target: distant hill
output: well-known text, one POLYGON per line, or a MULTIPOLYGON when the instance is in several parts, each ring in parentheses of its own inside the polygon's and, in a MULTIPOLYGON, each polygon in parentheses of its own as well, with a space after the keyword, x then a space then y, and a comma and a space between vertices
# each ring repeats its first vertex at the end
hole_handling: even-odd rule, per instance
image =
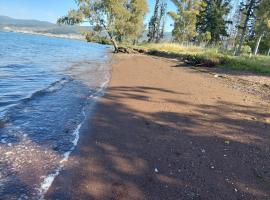
POLYGON ((6 16, 1 16, 0 14, 0 31, 21 32, 21 33, 38 34, 45 35, 55 37, 73 38, 76 39, 84 39, 84 38, 81 33, 84 32, 91 30, 91 27, 78 26, 74 25, 75 26, 60 25, 44 21, 34 20, 20 19, 16 19, 6 16))
POLYGON ((49 22, 36 20, 28 20, 20 19, 16 19, 6 16, 1 16, 0 14, 0 25, 5 26, 10 26, 27 27, 38 27, 51 26, 55 26, 57 25, 49 22))

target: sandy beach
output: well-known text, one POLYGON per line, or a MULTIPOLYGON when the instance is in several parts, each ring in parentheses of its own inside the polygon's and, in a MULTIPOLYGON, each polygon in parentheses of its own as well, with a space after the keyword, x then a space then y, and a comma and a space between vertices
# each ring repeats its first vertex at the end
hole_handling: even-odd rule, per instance
POLYGON ((270 125, 269 102, 263 100, 258 97, 231 87, 220 78, 206 73, 201 73, 186 66, 176 61, 143 55, 115 55, 113 61, 111 82, 105 95, 98 100, 93 116, 83 129, 78 146, 72 154, 65 168, 55 180, 45 198, 54 199, 133 200, 187 200, 191 199, 214 200, 253 200, 257 199, 265 200, 270 198, 270 125))

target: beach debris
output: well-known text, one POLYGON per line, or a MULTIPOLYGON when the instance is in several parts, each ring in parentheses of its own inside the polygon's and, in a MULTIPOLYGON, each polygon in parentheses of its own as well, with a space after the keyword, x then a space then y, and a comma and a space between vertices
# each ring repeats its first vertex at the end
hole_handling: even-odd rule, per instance
POLYGON ((227 77, 220 74, 215 74, 214 77, 217 78, 225 78, 227 77))
POLYGON ((158 173, 160 171, 156 168, 154 169, 155 173, 158 173))
POLYGON ((212 165, 209 167, 212 169, 216 168, 212 165))
POLYGON ((207 151, 205 149, 201 149, 201 152, 204 153, 207 151))
POLYGON ((227 145, 231 144, 230 143, 230 141, 226 140, 224 143, 227 145))
POLYGON ((254 121, 258 119, 255 117, 251 117, 251 120, 255 120, 254 121))
POLYGON ((8 152, 6 152, 5 155, 10 155, 14 153, 10 151, 8 152))
POLYGON ((234 190, 235 192, 239 192, 238 191, 235 187, 234 190))

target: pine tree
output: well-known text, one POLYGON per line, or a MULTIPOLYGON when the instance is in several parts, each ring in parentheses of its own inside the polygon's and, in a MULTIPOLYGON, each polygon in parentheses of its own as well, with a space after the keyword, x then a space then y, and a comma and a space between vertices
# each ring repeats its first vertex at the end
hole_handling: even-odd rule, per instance
POLYGON ((226 16, 230 13, 230 9, 231 9, 229 0, 202 0, 200 12, 198 16, 197 17, 197 23, 196 25, 198 33, 200 34, 208 32, 211 34, 211 38, 210 43, 213 44, 218 44, 218 42, 223 38, 221 37, 226 37, 228 36, 227 29, 227 25, 233 22, 226 20, 226 16))

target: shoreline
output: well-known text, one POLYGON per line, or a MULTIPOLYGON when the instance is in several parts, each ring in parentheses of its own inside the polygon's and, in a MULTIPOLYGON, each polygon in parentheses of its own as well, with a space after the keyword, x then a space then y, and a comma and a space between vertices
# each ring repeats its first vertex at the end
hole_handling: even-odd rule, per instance
POLYGON ((72 141, 73 145, 73 146, 70 150, 65 153, 62 159, 58 168, 52 173, 47 175, 41 183, 41 185, 39 189, 40 195, 40 199, 43 200, 45 195, 51 186, 54 180, 61 172, 65 166, 65 165, 69 160, 69 158, 72 153, 77 146, 80 139, 80 135, 82 131, 84 128, 86 121, 91 119, 91 114, 95 109, 94 107, 96 103, 97 99, 103 96, 108 85, 110 80, 110 74, 106 79, 95 92, 88 97, 91 101, 87 100, 89 101, 87 105, 83 108, 82 112, 84 117, 80 124, 78 124, 76 129, 74 130, 72 135, 75 136, 74 140, 72 141), (88 112, 88 114, 85 113, 88 112))
POLYGON ((1 104, 3 112, 5 107, 10 106, 2 116, 4 120, 0 120, 1 163, 0 168, 0 183, 1 187, 0 192, 1 199, 38 199, 43 197, 43 195, 49 187, 54 178, 62 168, 72 150, 77 143, 79 138, 79 131, 85 118, 84 114, 89 115, 88 108, 94 105, 95 97, 101 94, 109 79, 111 70, 110 65, 107 65, 111 58, 108 54, 109 49, 95 45, 88 44, 74 41, 52 39, 41 37, 24 36, 23 34, 10 34, 2 33, 1 35, 5 40, 2 53, 11 55, 7 57, 3 57, 1 64, 4 73, 1 82, 5 88, 1 93, 3 97, 1 104), (24 44, 30 44, 32 51, 24 44), (45 47, 50 46, 49 51, 45 47), (86 60, 86 55, 89 55, 86 60), (17 63, 12 64, 13 61, 17 63))
POLYGON ((258 97, 229 87, 222 80, 208 74, 201 73, 187 67, 183 64, 165 59, 141 55, 114 55, 111 81, 104 96, 98 99, 92 116, 83 128, 77 148, 70 154, 70 159, 64 169, 55 180, 44 199, 156 199, 256 199, 266 199, 270 197, 270 189, 267 183, 270 179, 270 174, 264 172, 270 166, 269 153, 269 137, 267 133, 269 126, 269 104, 258 97))
POLYGON ((7 30, 4 29, 0 30, 0 32, 12 33, 16 33, 29 35, 46 36, 44 37, 54 38, 67 39, 71 40, 84 41, 86 42, 85 38, 81 35, 77 34, 79 35, 74 35, 58 34, 44 33, 40 33, 32 31, 15 30, 7 30))

